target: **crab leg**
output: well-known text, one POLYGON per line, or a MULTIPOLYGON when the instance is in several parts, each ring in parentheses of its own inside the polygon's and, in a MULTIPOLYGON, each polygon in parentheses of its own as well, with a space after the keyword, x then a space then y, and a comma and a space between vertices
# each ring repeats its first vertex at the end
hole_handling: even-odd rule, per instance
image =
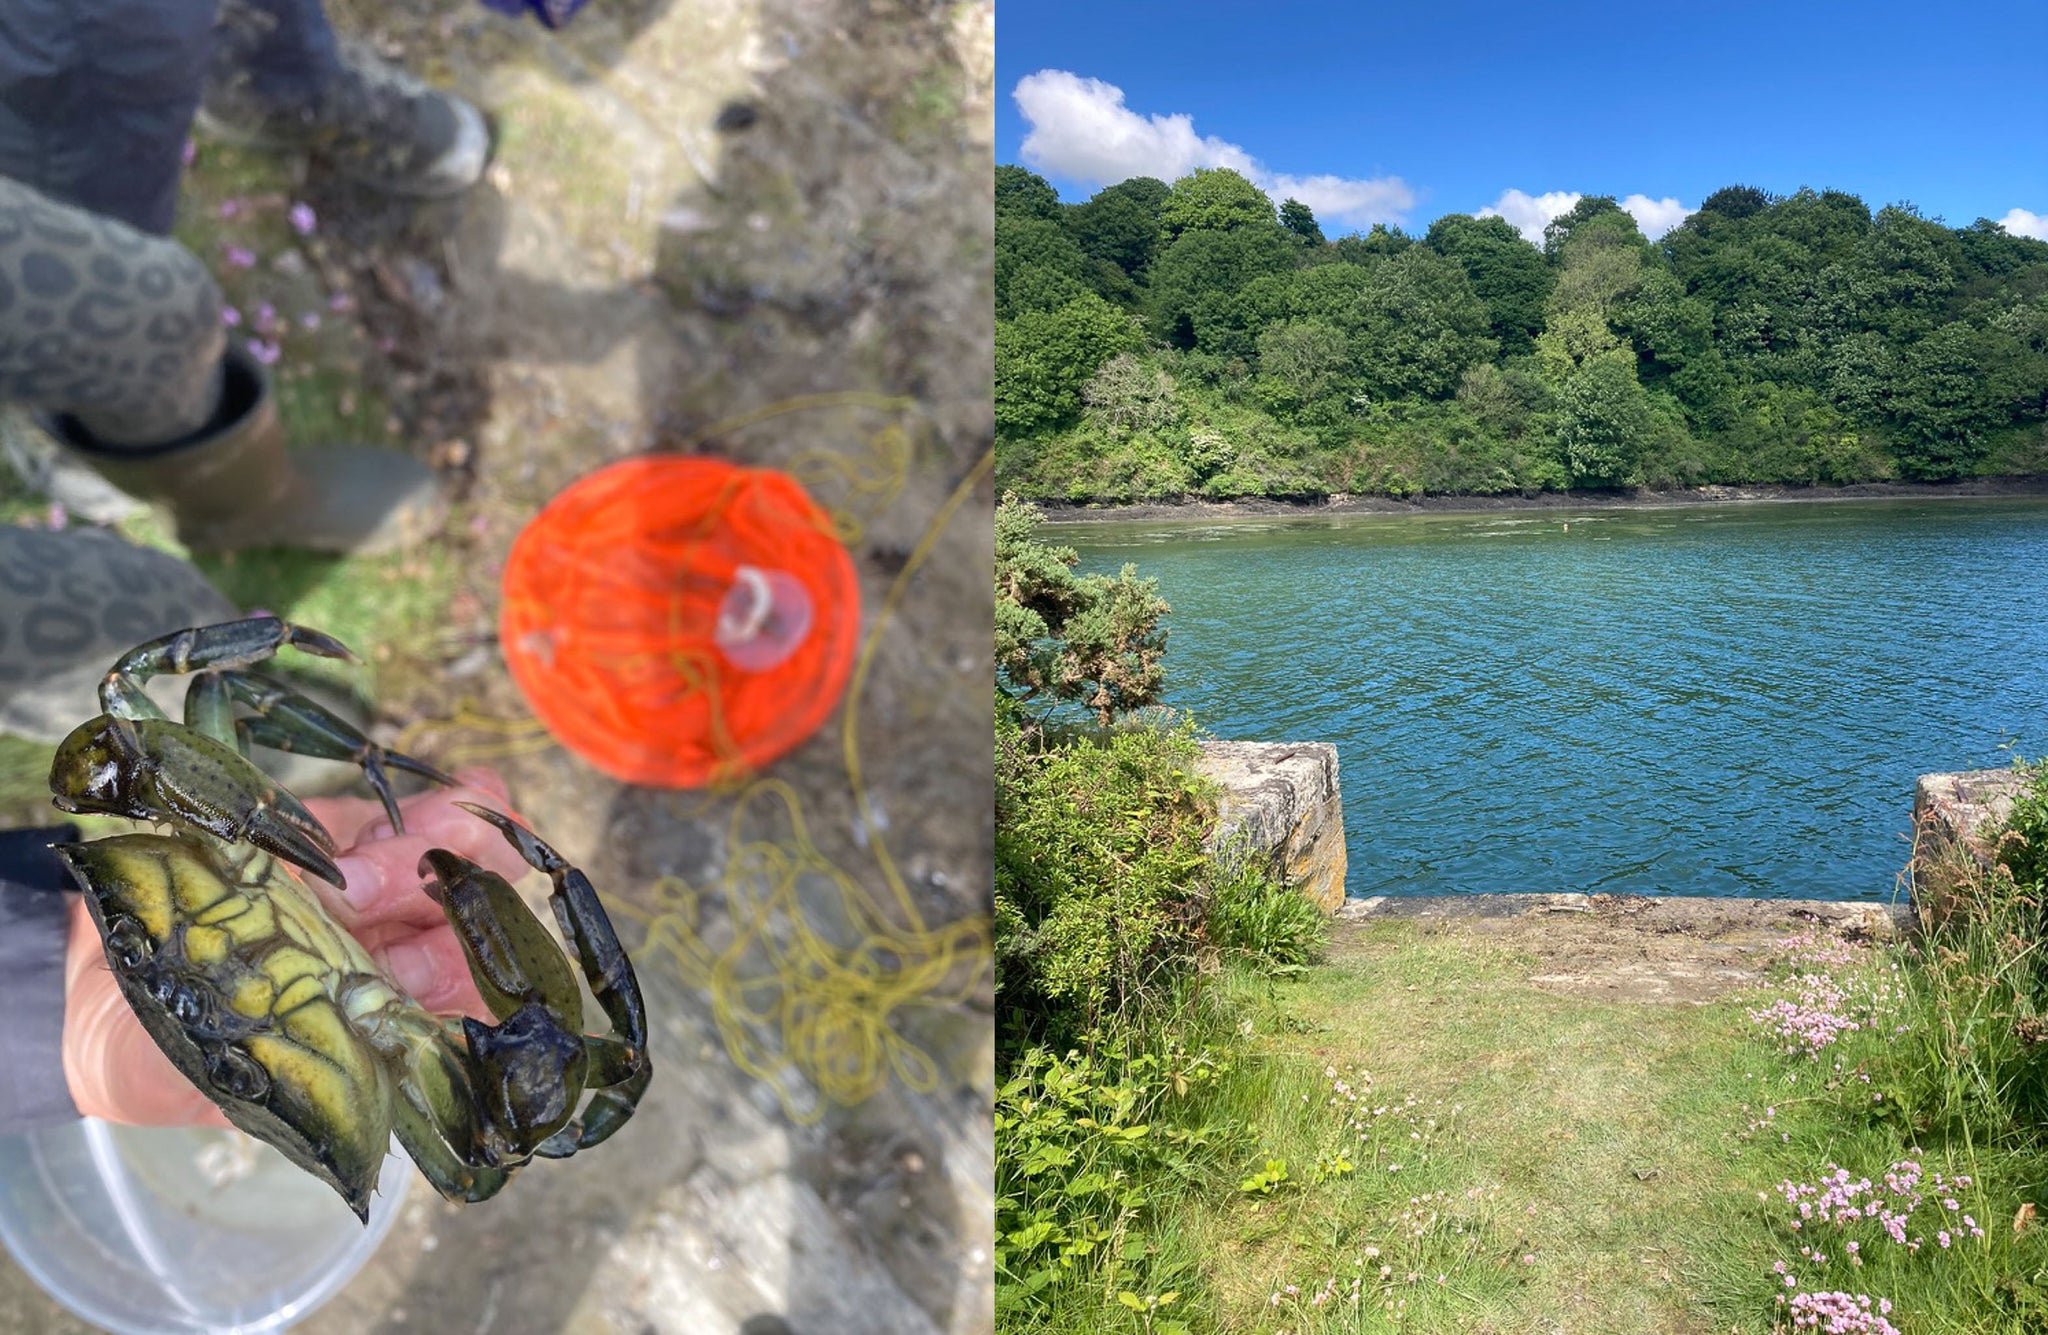
POLYGON ((373 1039, 385 1053, 401 1054, 405 1069, 392 1105, 393 1128, 412 1160, 446 1199, 475 1203, 493 1197, 510 1179, 514 1167, 493 1166, 483 1157, 480 1113, 458 1042, 440 1023, 416 1011, 395 1010, 378 1017, 373 1026, 373 1039))
POLYGON ((620 1038, 628 1067, 636 1069, 646 1062, 646 1029, 643 1000, 629 960, 588 877, 540 839, 506 815, 472 803, 458 801, 457 805, 498 828, 531 866, 549 875, 555 888, 550 900, 564 937, 571 943, 593 992, 620 1038))
POLYGON ((237 720, 234 726, 243 743, 325 759, 351 762, 358 766, 383 805, 395 832, 404 833, 404 824, 385 766, 411 773, 449 787, 457 786, 455 779, 427 763, 380 746, 346 720, 282 684, 246 671, 215 672, 233 698, 256 712, 257 717, 237 720))
POLYGON ((314 655, 351 662, 358 661, 343 643, 325 634, 270 616, 178 631, 138 646, 120 658, 102 681, 98 690, 102 709, 107 714, 134 719, 164 717, 140 688, 147 680, 159 675, 248 667, 272 657, 287 644, 314 655))
MULTIPOLYGON (((605 1141, 632 1117, 651 1080, 653 1067, 643 1062, 623 1079, 600 1086, 595 1076, 591 1078, 592 1096, 578 1117, 562 1130, 536 1148, 536 1156, 555 1159, 564 1158, 605 1141)), ((596 1050, 599 1045, 611 1044, 624 1049, 611 1039, 588 1039, 587 1044, 593 1055, 593 1072, 597 1069, 596 1050)))

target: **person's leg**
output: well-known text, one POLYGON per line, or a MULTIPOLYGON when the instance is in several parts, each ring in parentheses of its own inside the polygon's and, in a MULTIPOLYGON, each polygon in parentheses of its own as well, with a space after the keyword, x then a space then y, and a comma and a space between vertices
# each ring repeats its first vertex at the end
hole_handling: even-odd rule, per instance
POLYGON ((213 52, 215 0, 7 0, 0 8, 0 175, 28 185, 55 201, 116 219, 158 237, 170 232, 183 165, 182 153, 213 52))
POLYGON ((212 420, 220 397, 221 361, 226 344, 217 285, 201 264, 183 247, 115 220, 58 203, 16 181, 0 178, 0 397, 72 414, 97 438, 115 446, 153 444, 191 434, 212 420))
POLYGON ((287 450, 264 372, 250 357, 226 345, 217 286, 199 262, 176 243, 48 198, 19 182, 0 178, 0 397, 32 405, 66 451, 127 492, 168 506, 184 543, 198 550, 277 545, 356 553, 394 549, 426 536, 446 511, 432 471, 401 452, 341 446, 287 450))
POLYGON ((211 132, 238 143, 310 150, 343 176, 388 194, 427 197, 457 194, 479 180, 488 160, 491 136, 481 114, 467 102, 424 84, 381 60, 363 43, 336 40, 318 0, 222 0, 219 22, 219 42, 204 100, 204 123, 211 132))

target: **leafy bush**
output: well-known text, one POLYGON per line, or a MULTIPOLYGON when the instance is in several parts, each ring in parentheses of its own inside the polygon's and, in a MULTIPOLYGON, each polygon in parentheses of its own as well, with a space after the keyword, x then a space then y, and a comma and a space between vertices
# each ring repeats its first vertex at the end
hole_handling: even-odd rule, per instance
MULTIPOLYGON (((1084 1275, 1093 1291, 1135 1292, 1140 1304, 1181 1280, 1154 1272, 1154 1218, 1178 1193, 1227 1173, 1252 1140, 1242 1123, 1208 1120, 1209 1089, 1230 1070, 1228 1061, 1169 1039, 1150 1051, 1088 1055, 1032 1049, 997 1091, 995 1113, 997 1322, 1006 1329, 1036 1329, 1034 1317, 1084 1275)), ((1160 1319, 1150 1329, 1170 1335, 1177 1323, 1160 1319)))
POLYGON ((2019 888, 2037 897, 2048 894, 2048 761, 2040 761, 2024 768, 2029 780, 2017 798, 1998 840, 1997 861, 2006 868, 2019 888))
POLYGON ((1210 943, 1219 949, 1246 956, 1257 965, 1306 965, 1320 959, 1329 941, 1329 922, 1321 908, 1293 889, 1277 883, 1256 866, 1243 865, 1236 872, 1219 877, 1212 886, 1204 918, 1205 933, 1210 943))
POLYGON ((1199 914, 1194 905, 1208 860, 1201 845, 1212 814, 1205 787, 1192 772, 1197 745, 1190 725, 1169 730, 1132 726, 1050 747, 1040 746, 1011 711, 999 711, 996 744, 996 903, 998 999, 1012 1011, 1005 1038, 1070 1043, 1114 1017, 1134 1018, 1148 994, 1191 960, 1199 914))

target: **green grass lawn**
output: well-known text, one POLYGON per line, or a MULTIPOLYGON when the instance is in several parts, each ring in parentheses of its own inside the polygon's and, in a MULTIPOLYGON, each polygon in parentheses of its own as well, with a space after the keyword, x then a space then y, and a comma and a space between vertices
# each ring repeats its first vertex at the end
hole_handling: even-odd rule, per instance
POLYGON ((1189 1332, 1570 1332, 1574 1335, 1794 1331, 1793 1299, 1839 1291, 1893 1304, 1887 1320, 1902 1333, 2048 1330, 2048 1247, 2038 1229, 2014 1235, 2021 1202, 2040 1195, 2044 1158, 1933 1132, 1884 1065, 1912 1011, 1889 954, 1865 950, 1838 967, 1848 1009, 1865 1006, 1874 1021, 1815 1056, 1783 1053, 1749 1013, 1770 999, 1751 993, 1702 1007, 1600 1002, 1549 993, 1525 981, 1534 962, 1499 944, 1387 922, 1353 937, 1342 960, 1267 981, 1231 974, 1226 982, 1247 1048, 1202 1107, 1200 1122, 1240 1119, 1246 1132, 1231 1169, 1203 1188, 1162 1194, 1143 1233, 1154 1253, 1107 1284, 1077 1284, 1044 1329, 1141 1331, 1174 1320, 1189 1332), (1780 1183, 1816 1183, 1838 1163, 1857 1181, 1915 1159, 1926 1177, 1907 1232, 1926 1241, 1909 1253, 1867 1220, 1843 1229, 1813 1219, 1796 1231, 1780 1183), (1949 1212, 1928 1183, 1969 1176, 1949 1212), (1148 1313, 1145 1298, 1173 1297, 1148 1313))

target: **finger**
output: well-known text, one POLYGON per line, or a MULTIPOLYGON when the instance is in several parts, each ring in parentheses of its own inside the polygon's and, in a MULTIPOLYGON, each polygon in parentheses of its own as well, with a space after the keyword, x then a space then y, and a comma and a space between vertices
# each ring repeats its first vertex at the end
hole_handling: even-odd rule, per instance
MULTIPOLYGON (((502 793, 486 788, 463 787, 426 794, 402 804, 407 834, 426 835, 435 847, 448 849, 512 880, 529 869, 500 833, 457 805, 464 801, 502 811, 510 808, 502 793)), ((358 844, 389 838, 393 832, 388 820, 378 818, 359 831, 358 844)))
POLYGON ((415 934, 371 951, 388 976, 426 1009, 440 1014, 461 1013, 489 1022, 492 1018, 474 982, 464 952, 451 931, 415 934))
MULTIPOLYGON (((305 805, 334 838, 337 847, 346 848, 363 839, 386 837, 393 831, 381 803, 370 798, 306 798, 305 805)), ((414 812, 454 800, 480 801, 498 807, 509 801, 507 788, 499 773, 487 767, 473 766, 455 772, 460 789, 434 789, 399 802, 409 830, 414 826, 414 812)))
POLYGON ((304 805, 330 834, 338 848, 347 848, 359 840, 365 827, 383 818, 383 807, 375 800, 349 797, 307 798, 304 805))
POLYGON ((411 833, 364 841, 335 859, 347 885, 343 891, 315 878, 308 882, 327 909, 340 924, 356 935, 387 924, 422 930, 446 923, 442 908, 425 893, 417 868, 426 851, 439 845, 425 834, 411 833))

